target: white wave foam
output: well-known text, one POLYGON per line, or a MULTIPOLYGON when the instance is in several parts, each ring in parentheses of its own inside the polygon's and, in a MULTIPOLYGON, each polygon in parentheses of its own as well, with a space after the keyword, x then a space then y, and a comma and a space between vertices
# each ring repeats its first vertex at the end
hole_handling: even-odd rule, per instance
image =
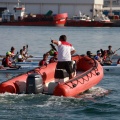
POLYGON ((80 98, 91 99, 95 100, 94 99, 94 98, 101 97, 106 95, 109 94, 110 91, 105 89, 101 87, 93 87, 91 88, 85 92, 79 95, 80 98))

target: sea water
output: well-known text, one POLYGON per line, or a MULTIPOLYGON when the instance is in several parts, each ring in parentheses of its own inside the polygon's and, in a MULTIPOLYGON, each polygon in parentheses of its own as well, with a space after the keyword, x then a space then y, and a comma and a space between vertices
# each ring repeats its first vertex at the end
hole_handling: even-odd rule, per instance
MULTIPOLYGON (((81 95, 77 98, 69 98, 53 96, 39 94, 35 95, 33 94, 29 95, 23 94, 18 95, 6 93, 4 94, 0 94, 0 119, 3 120, 7 119, 12 120, 24 120, 22 119, 29 120, 91 120, 89 119, 98 120, 119 120, 120 116, 120 78, 120 74, 106 74, 101 82, 96 86, 90 89, 88 92, 81 95)), ((64 34, 67 36, 67 40, 74 46, 76 50, 76 54, 86 54, 86 51, 90 50, 94 54, 96 54, 96 51, 100 49, 107 50, 108 45, 112 45, 113 50, 120 48, 120 33, 119 35, 120 28, 106 28, 84 27, 39 27, 11 26, 0 26, 0 54, 3 55, 13 46, 15 47, 15 52, 19 51, 23 46, 28 44, 28 51, 29 55, 38 56, 42 56, 46 52, 50 50, 50 45, 52 39, 58 40, 60 35, 64 34)), ((6 74, 0 73, 0 83, 18 74, 6 74)), ((117 51, 116 54, 120 54, 120 51, 117 51)))

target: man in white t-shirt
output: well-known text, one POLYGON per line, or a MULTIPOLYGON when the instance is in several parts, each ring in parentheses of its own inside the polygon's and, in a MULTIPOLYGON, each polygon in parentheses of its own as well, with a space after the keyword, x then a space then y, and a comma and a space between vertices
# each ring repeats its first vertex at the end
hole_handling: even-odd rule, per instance
POLYGON ((59 39, 59 41, 56 40, 52 40, 50 41, 58 46, 58 62, 56 68, 59 69, 66 69, 66 70, 68 73, 70 78, 73 78, 73 70, 72 66, 71 55, 75 53, 76 52, 74 47, 72 46, 73 45, 67 42, 67 37, 65 35, 61 35, 59 39))

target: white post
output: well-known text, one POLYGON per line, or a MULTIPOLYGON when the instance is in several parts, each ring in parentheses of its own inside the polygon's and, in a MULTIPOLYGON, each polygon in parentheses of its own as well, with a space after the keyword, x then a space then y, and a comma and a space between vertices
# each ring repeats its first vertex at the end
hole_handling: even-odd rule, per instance
POLYGON ((20 0, 18 0, 18 8, 19 6, 20 0))
POLYGON ((112 16, 113 15, 112 10, 112 0, 110 0, 110 10, 109 15, 112 16))

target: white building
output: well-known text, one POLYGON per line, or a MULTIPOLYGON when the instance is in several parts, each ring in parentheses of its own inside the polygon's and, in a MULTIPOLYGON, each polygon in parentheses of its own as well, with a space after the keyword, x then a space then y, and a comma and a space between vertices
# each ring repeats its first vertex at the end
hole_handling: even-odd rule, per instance
MULTIPOLYGON (((115 7, 120 7, 120 0, 112 0, 112 6, 115 7)), ((104 0, 104 7, 109 7, 110 5, 111 0, 104 0)))
POLYGON ((115 15, 119 15, 120 17, 120 0, 104 0, 103 11, 104 9, 104 14, 109 14, 110 13, 115 15))
MULTIPOLYGON (((53 14, 62 13, 67 12, 70 19, 73 15, 78 15, 79 17, 79 11, 80 11, 85 14, 89 15, 91 17, 97 14, 95 13, 97 12, 101 12, 103 5, 103 0, 63 0, 65 1, 61 0, 20 0, 21 2, 20 4, 25 6, 26 11, 27 13, 38 14, 44 14, 46 13, 50 10, 54 11, 53 12, 53 14)), ((4 9, 9 9, 9 11, 13 12, 13 7, 17 4, 17 0, 0 0, 0 12, 1 14, 4 9)))

